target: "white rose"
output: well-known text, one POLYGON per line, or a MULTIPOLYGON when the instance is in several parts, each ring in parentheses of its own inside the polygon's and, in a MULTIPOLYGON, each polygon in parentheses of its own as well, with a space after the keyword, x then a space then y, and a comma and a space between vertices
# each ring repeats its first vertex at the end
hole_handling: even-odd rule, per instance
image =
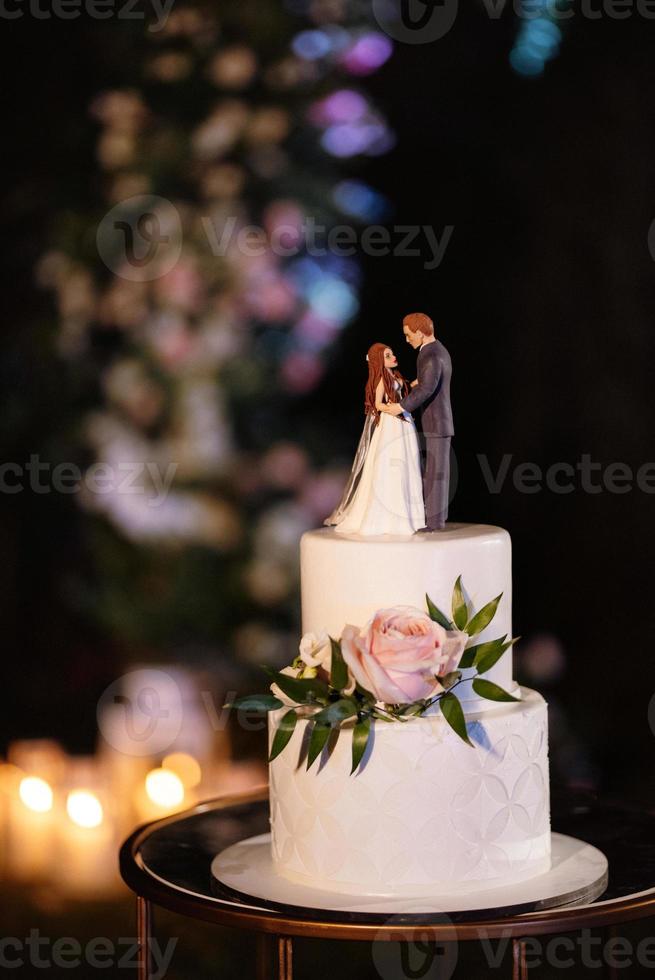
MULTIPOLYGON (((270 692, 283 703, 286 707, 293 707, 297 705, 297 703, 289 698, 279 687, 275 682, 270 685, 270 692)), ((282 669, 280 673, 290 677, 297 678, 300 672, 291 666, 287 666, 282 669)))
POLYGON ((329 673, 331 666, 331 644, 327 633, 324 631, 318 634, 311 632, 304 634, 299 645, 299 652, 301 660, 309 667, 322 667, 329 673))
MULTIPOLYGON (((332 650, 330 638, 327 632, 323 631, 318 634, 311 632, 304 635, 301 639, 299 647, 300 658, 305 666, 298 675, 303 678, 316 676, 320 673, 326 681, 330 678, 332 663, 332 650)), ((343 694, 348 695, 352 694, 355 688, 355 680, 349 671, 349 683, 343 690, 343 694)))

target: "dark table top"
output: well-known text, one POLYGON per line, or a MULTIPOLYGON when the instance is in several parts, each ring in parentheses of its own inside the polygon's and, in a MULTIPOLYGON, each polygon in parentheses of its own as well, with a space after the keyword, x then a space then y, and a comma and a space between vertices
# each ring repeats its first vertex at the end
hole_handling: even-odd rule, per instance
POLYGON ((608 890, 591 904, 507 917, 468 912, 451 914, 441 926, 429 914, 394 915, 391 926, 387 915, 356 912, 333 912, 274 905, 259 899, 245 900, 223 891, 211 876, 210 865, 215 855, 233 843, 269 831, 267 789, 263 787, 248 794, 211 801, 186 812, 140 829, 130 837, 121 850, 121 868, 124 879, 133 890, 157 904, 197 918, 268 932, 341 938, 368 939, 385 923, 402 938, 402 929, 432 925, 438 930, 454 929, 460 939, 496 936, 542 934, 613 923, 655 914, 655 818, 644 808, 574 793, 554 793, 552 800, 552 830, 578 838, 598 847, 610 861, 608 890))

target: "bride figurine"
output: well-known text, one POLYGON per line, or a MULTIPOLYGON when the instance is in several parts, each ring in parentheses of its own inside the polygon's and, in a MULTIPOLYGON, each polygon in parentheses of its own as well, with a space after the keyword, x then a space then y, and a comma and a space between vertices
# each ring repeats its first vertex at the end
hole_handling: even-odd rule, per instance
POLYGON ((335 527, 338 532, 359 534, 367 536, 388 534, 410 535, 425 526, 425 519, 418 438, 412 415, 406 412, 396 415, 388 414, 384 406, 398 402, 408 390, 408 384, 397 369, 397 360, 391 348, 383 343, 374 343, 367 353, 368 379, 365 391, 365 422, 349 480, 340 504, 324 523, 335 527))

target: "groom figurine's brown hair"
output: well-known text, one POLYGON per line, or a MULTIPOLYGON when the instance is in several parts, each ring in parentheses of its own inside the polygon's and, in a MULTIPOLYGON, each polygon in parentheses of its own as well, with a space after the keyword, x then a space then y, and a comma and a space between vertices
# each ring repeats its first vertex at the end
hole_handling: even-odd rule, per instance
POLYGON ((428 315, 421 313, 412 313, 405 316, 403 322, 414 333, 419 332, 427 336, 434 334, 434 325, 432 320, 428 315))

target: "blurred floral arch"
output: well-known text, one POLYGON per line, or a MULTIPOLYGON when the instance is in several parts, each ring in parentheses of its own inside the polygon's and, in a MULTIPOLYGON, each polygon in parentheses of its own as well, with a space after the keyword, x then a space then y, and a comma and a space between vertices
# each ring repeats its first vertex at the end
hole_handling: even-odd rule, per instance
POLYGON ((52 246, 38 263, 37 280, 57 299, 59 355, 89 383, 79 436, 89 459, 80 499, 87 515, 95 575, 77 586, 90 615, 134 657, 203 649, 256 662, 285 662, 296 630, 297 548, 300 533, 320 522, 339 497, 342 474, 315 466, 320 454, 302 440, 301 399, 318 386, 343 329, 358 316, 360 275, 357 258, 307 244, 307 223, 327 234, 337 225, 378 220, 385 201, 357 175, 365 158, 388 152, 394 134, 367 94, 365 80, 391 56, 391 43, 356 0, 263 0, 254 3, 228 0, 215 7, 174 6, 165 22, 129 34, 123 84, 95 96, 89 109, 97 130, 97 176, 94 181, 95 213, 70 212, 56 220, 52 246))

